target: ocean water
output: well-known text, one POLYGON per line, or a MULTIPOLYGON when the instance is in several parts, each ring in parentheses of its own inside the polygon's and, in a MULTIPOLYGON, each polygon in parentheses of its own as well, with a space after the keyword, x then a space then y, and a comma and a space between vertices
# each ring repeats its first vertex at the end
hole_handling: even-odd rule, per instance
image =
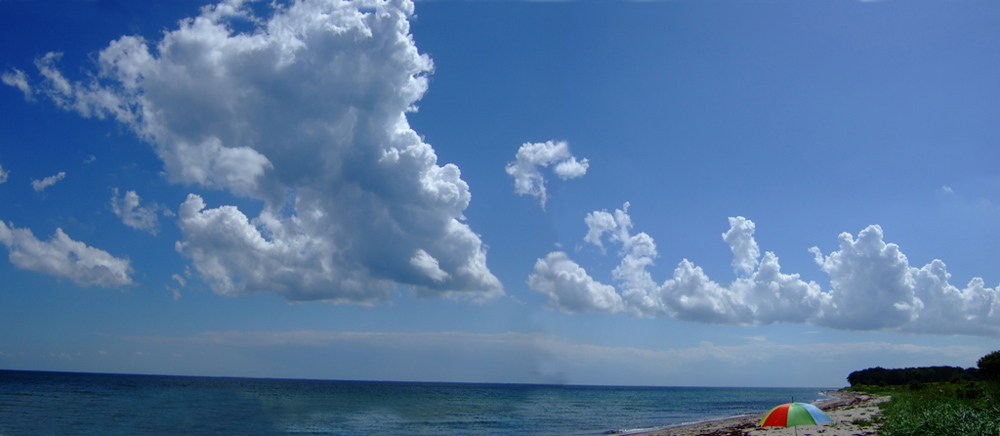
POLYGON ((421 435, 449 436, 454 435, 593 435, 655 428, 765 411, 778 404, 790 401, 810 402, 821 398, 821 388, 721 388, 574 386, 554 385, 382 382, 156 376, 0 371, 0 436, 45 435, 421 435))

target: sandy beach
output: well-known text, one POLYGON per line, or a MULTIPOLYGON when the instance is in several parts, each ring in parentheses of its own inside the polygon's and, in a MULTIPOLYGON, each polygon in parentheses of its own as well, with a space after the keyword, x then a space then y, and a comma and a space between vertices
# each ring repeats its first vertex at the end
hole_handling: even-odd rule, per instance
POLYGON ((740 417, 669 428, 636 434, 642 436, 777 436, 794 435, 853 436, 877 434, 878 425, 868 424, 879 411, 878 404, 889 399, 889 397, 880 397, 862 393, 841 391, 826 392, 833 397, 816 405, 832 418, 832 422, 816 426, 800 426, 794 429, 773 427, 761 428, 756 426, 763 414, 740 417))

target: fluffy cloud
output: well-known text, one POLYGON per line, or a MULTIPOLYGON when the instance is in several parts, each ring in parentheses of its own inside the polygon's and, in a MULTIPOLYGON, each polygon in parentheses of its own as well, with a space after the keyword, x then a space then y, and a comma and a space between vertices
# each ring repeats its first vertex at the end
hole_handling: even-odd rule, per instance
POLYGON ((831 277, 833 310, 823 319, 824 324, 839 328, 872 329, 899 327, 915 319, 922 303, 915 298, 913 277, 906 258, 895 244, 886 244, 883 240, 883 234, 880 226, 870 226, 858 234, 856 241, 850 233, 842 233, 839 237, 840 249, 820 260, 821 255, 816 248, 811 249, 821 267, 831 277))
POLYGON ((15 68, 0 75, 0 81, 5 84, 19 89, 24 95, 26 101, 33 101, 33 92, 27 80, 27 75, 22 71, 15 68))
POLYGON ((621 209, 616 210, 613 215, 605 211, 594 211, 585 218, 589 230, 584 240, 603 248, 602 239, 606 233, 610 241, 621 244, 622 248, 619 253, 622 258, 621 263, 613 270, 612 275, 618 282, 627 311, 633 316, 662 316, 665 312, 659 295, 659 287, 653 280, 646 268, 653 264, 654 259, 658 256, 653 238, 645 233, 631 235, 632 222, 627 212, 630 205, 627 201, 621 209))
POLYGON ((684 258, 675 270, 673 277, 662 285, 662 297, 671 314, 677 318, 691 321, 726 324, 751 325, 771 324, 777 322, 810 322, 821 316, 823 308, 829 297, 815 282, 803 282, 797 274, 781 274, 778 257, 768 251, 760 261, 759 266, 749 277, 742 277, 727 285, 717 283, 709 279, 702 269, 684 258))
POLYGON ((908 260, 896 244, 884 242, 882 229, 878 226, 870 226, 858 234, 856 239, 847 233, 839 235, 840 249, 825 257, 815 246, 812 250, 820 267, 831 276, 832 307, 820 323, 837 328, 858 329, 879 329, 894 328, 906 331, 926 333, 1000 336, 1000 297, 996 288, 985 287, 982 278, 973 278, 964 290, 949 284, 950 276, 943 261, 935 260, 920 268, 910 267, 908 260))
POLYGON ((549 306, 569 312, 576 313, 590 310, 613 313, 622 311, 624 306, 621 297, 615 290, 613 286, 602 284, 590 277, 584 269, 574 262, 563 252, 552 252, 547 255, 545 259, 538 259, 535 265, 534 273, 529 276, 528 283, 531 289, 546 294, 549 298, 549 306))
POLYGON ((7 180, 9 176, 9 172, 4 170, 0 164, 0 184, 5 183, 7 180))
POLYGON ((482 300, 504 294, 501 284, 486 266, 486 251, 479 236, 464 222, 463 212, 472 197, 456 165, 439 165, 436 153, 410 127, 405 115, 426 91, 433 64, 428 57, 419 53, 408 30, 414 4, 408 0, 374 1, 305 0, 276 8, 266 17, 256 17, 237 0, 203 8, 199 16, 184 20, 155 44, 131 35, 114 41, 97 55, 98 70, 82 83, 68 79, 57 69, 59 54, 49 54, 35 61, 41 78, 37 91, 63 108, 88 117, 110 117, 126 125, 155 149, 170 181, 227 191, 262 201, 264 210, 252 220, 234 206, 209 207, 195 194, 181 205, 180 224, 184 239, 176 245, 215 292, 230 295, 272 291, 289 299, 365 303, 387 300, 395 285, 406 285, 418 295, 482 300), (254 28, 241 34, 231 29, 235 22, 254 28))
POLYGON ((119 193, 117 188, 113 188, 113 195, 110 203, 113 213, 122 219, 124 224, 137 230, 149 232, 155 236, 158 231, 159 227, 157 211, 161 208, 155 204, 144 207, 140 206, 140 198, 135 191, 127 191, 124 196, 119 197, 119 193))
POLYGON ((723 240, 729 244, 734 256, 732 263, 735 269, 746 274, 751 274, 758 265, 758 259, 760 255, 760 250, 753 236, 755 229, 755 224, 751 221, 742 217, 730 217, 729 222, 731 227, 729 231, 723 234, 723 240))
POLYGON ((918 317, 908 325, 904 326, 904 330, 921 333, 937 333, 1000 336, 1000 288, 989 288, 984 286, 984 281, 978 277, 973 278, 963 290, 947 283, 951 276, 945 269, 945 264, 939 260, 935 260, 918 270, 911 269, 914 279, 914 295, 922 304, 922 309, 918 313, 918 317))
POLYGON ((41 180, 37 180, 33 179, 31 183, 33 188, 37 192, 41 192, 50 186, 51 186, 65 178, 66 175, 65 172, 59 172, 58 174, 51 176, 45 178, 41 180))
POLYGON ((107 252, 71 239, 58 227, 54 236, 47 242, 37 240, 29 229, 23 228, 19 229, 0 221, 0 242, 6 246, 10 254, 9 259, 17 267, 69 279, 81 286, 121 287, 132 284, 130 260, 126 258, 122 259, 114 257, 107 252))
POLYGON ((548 141, 544 143, 525 143, 518 150, 515 161, 508 163, 505 171, 514 178, 515 186, 515 192, 519 195, 530 195, 539 199, 540 204, 543 210, 548 199, 545 186, 546 180, 539 168, 546 168, 552 165, 554 173, 563 180, 584 176, 589 166, 588 159, 577 160, 569 151, 568 144, 564 141, 548 141))
POLYGON ((605 251, 604 240, 620 246, 621 263, 611 272, 617 283, 617 290, 596 282, 578 265, 561 252, 551 253, 545 260, 539 259, 529 281, 532 289, 550 295, 550 305, 571 312, 590 310, 610 312, 624 311, 631 316, 656 317, 667 315, 687 321, 736 325, 759 325, 783 322, 808 323, 850 330, 895 330, 919 333, 1000 336, 1000 296, 997 288, 987 288, 981 278, 973 278, 963 290, 950 284, 944 262, 936 260, 920 268, 911 267, 906 257, 895 244, 884 242, 880 226, 869 226, 855 237, 848 233, 840 234, 840 249, 825 256, 816 246, 810 249, 822 271, 830 275, 830 289, 825 292, 819 284, 802 280, 798 274, 782 273, 777 255, 769 251, 762 255, 754 237, 755 223, 743 217, 729 217, 730 229, 721 235, 733 253, 733 265, 739 276, 729 284, 718 283, 707 276, 703 269, 684 258, 676 267, 672 277, 658 285, 647 270, 657 256, 655 241, 645 233, 631 234, 633 225, 628 214, 629 202, 624 207, 613 212, 596 211, 587 215, 588 232, 583 239, 605 251), (562 282, 552 279, 553 264, 561 266, 563 273, 562 282), (603 301, 615 301, 620 295, 622 306, 598 305, 603 301))

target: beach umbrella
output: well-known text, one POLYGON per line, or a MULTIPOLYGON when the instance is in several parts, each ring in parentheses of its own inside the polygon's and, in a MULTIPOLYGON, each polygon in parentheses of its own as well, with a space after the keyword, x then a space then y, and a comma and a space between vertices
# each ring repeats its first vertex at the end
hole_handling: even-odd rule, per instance
MULTIPOLYGON (((811 404, 799 403, 794 402, 780 405, 772 409, 764 417, 758 424, 761 427, 777 426, 778 427, 794 427, 802 425, 816 425, 827 422, 831 422, 833 420, 819 409, 811 404)), ((797 428, 795 431, 797 435, 797 428)))

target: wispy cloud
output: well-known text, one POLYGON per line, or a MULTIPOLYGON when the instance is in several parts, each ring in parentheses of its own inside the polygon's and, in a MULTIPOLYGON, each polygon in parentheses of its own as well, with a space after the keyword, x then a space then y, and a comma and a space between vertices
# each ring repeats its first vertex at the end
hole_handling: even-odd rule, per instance
POLYGON ((59 353, 51 352, 49 357, 52 357, 65 360, 72 360, 72 356, 70 354, 66 353, 59 353))
POLYGON ((28 82, 26 74, 22 71, 15 68, 1 74, 0 77, 0 81, 5 84, 19 89, 24 95, 25 101, 33 101, 34 99, 32 89, 28 82))
POLYGON ((140 198, 135 191, 128 191, 120 198, 118 188, 113 188, 113 193, 110 204, 113 213, 122 219, 124 224, 134 229, 147 232, 155 236, 159 230, 158 211, 164 210, 169 214, 169 211, 155 203, 144 206, 140 206, 140 198))
MULTIPOLYGON (((430 353, 442 363, 474 359, 468 350, 487 350, 524 359, 521 364, 557 378, 568 376, 571 382, 591 370, 612 368, 625 374, 621 380, 629 383, 680 382, 678 374, 687 374, 691 368, 728 368, 732 369, 791 362, 825 362, 842 356, 875 355, 885 358, 895 356, 911 362, 972 362, 988 350, 967 346, 933 346, 877 341, 843 342, 784 343, 761 336, 742 338, 735 343, 720 344, 704 341, 689 347, 657 349, 626 346, 611 346, 576 342, 545 333, 399 332, 338 332, 307 330, 291 331, 210 331, 191 336, 124 336, 123 340, 155 346, 182 346, 209 347, 215 351, 231 347, 242 349, 255 349, 294 346, 307 347, 322 356, 323 350, 380 350, 404 360, 415 353, 430 353)), ((823 383, 838 383, 846 374, 823 377, 823 383)), ((778 376, 770 373, 755 380, 778 376)), ((858 369, 836 367, 837 371, 858 369)), ((807 383, 817 383, 814 376, 807 383)))
POLYGON ((33 188, 36 192, 42 192, 47 188, 51 186, 65 178, 66 174, 65 172, 60 172, 57 174, 52 176, 46 177, 41 180, 32 180, 31 184, 33 188))

